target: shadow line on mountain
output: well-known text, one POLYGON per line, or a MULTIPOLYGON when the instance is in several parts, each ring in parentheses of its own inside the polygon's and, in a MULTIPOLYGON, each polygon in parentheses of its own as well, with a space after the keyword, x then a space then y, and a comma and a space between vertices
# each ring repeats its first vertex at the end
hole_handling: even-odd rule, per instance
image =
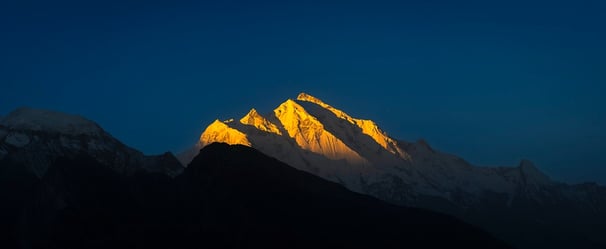
MULTIPOLYGON (((351 165, 344 159, 337 160, 331 159, 323 155, 303 148, 298 145, 294 138, 290 137, 286 131, 280 135, 260 130, 252 126, 234 122, 230 127, 246 134, 255 134, 252 136, 248 135, 248 139, 254 148, 296 168, 324 177, 326 179, 338 182, 343 185, 351 187, 346 181, 342 181, 343 175, 359 178, 360 174, 367 172, 369 168, 362 165, 351 165), (288 145, 285 147, 281 147, 277 144, 288 145), (281 154, 285 158, 280 158, 281 154), (303 165, 297 162, 303 162, 303 165), (283 141, 286 143, 279 143, 283 141)), ((279 128, 284 129, 280 123, 279 128)))
POLYGON ((366 159, 379 165, 387 163, 391 163, 399 161, 404 163, 403 159, 400 161, 398 157, 388 151, 378 143, 369 135, 364 133, 362 129, 356 125, 344 119, 340 118, 334 113, 315 103, 304 101, 299 101, 299 102, 309 114, 314 116, 323 124, 325 129, 337 137, 350 148, 366 159), (379 160, 385 153, 394 159, 392 162, 379 160), (347 133, 350 131, 353 136, 347 133))

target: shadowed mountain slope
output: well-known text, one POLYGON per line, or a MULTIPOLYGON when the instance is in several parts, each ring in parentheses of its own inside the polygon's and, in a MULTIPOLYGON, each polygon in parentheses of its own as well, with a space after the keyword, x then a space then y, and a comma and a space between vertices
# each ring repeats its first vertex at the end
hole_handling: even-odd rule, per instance
POLYGON ((295 248, 329 247, 350 248, 431 248, 450 246, 469 248, 508 248, 504 244, 491 238, 485 233, 473 227, 448 216, 418 209, 394 206, 370 197, 354 193, 337 184, 327 181, 305 172, 297 170, 275 159, 262 154, 249 147, 239 145, 213 144, 204 148, 179 178, 191 201, 186 208, 192 212, 203 214, 199 223, 193 222, 192 227, 212 236, 217 243, 234 246, 251 245, 266 247, 295 248))
MULTIPOLYGON (((3 172, 12 179, 30 179, 33 187, 20 187, 19 183, 2 178, 0 185, 14 190, 0 192, 0 198, 21 203, 3 211, 7 212, 2 221, 12 233, 2 239, 2 248, 316 248, 320 247, 355 248, 442 248, 446 246, 469 248, 510 248, 486 233, 449 216, 423 210, 395 206, 370 197, 351 192, 339 185, 298 170, 245 146, 221 144, 213 144, 204 148, 183 173, 174 179, 163 174, 140 171, 126 175, 115 171, 87 155, 57 158, 41 179, 17 171, 3 172)), ((18 169, 20 165, 2 161, 4 167, 18 169)))

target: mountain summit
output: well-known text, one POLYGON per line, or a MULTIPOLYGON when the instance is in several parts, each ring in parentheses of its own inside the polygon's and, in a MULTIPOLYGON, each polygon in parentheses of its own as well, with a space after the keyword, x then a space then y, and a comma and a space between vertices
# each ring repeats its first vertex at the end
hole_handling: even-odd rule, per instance
POLYGON ((409 142, 392 138, 371 120, 356 118, 307 93, 300 93, 296 99, 288 99, 276 107, 273 111, 261 114, 254 108, 239 120, 215 121, 206 128, 193 148, 179 156, 185 166, 203 147, 216 142, 252 147, 291 166, 340 184, 356 192, 370 195, 395 204, 427 208, 455 215, 490 231, 522 248, 553 247, 571 247, 591 234, 591 243, 602 245, 604 241, 584 224, 598 224, 606 229, 606 215, 606 189, 600 186, 588 185, 569 185, 552 180, 529 161, 523 159, 518 167, 477 167, 457 156, 441 152, 431 147, 426 141, 409 142), (548 245, 544 244, 540 236, 529 238, 526 234, 541 231, 541 236, 567 238, 548 245), (555 231, 547 223, 571 228, 555 231), (500 217, 515 217, 504 220, 500 217))
POLYGON ((231 119, 224 121, 216 120, 206 128, 194 148, 180 157, 185 165, 206 145, 216 142, 249 146, 278 159, 294 167, 342 184, 354 191, 405 202, 413 201, 423 196, 439 197, 454 202, 459 206, 467 206, 486 192, 503 194, 508 202, 512 200, 518 187, 522 186, 533 186, 532 190, 550 185, 551 181, 546 177, 528 161, 524 160, 520 170, 513 167, 490 168, 474 167, 461 158, 433 150, 425 140, 412 143, 398 140, 389 136, 372 120, 356 118, 307 93, 300 93, 296 99, 288 99, 276 107, 273 111, 263 115, 253 108, 238 121, 231 119), (387 192, 395 196, 384 196, 387 192))
POLYGON ((232 119, 225 121, 217 120, 207 127, 200 137, 199 141, 193 149, 181 156, 182 162, 186 165, 201 148, 214 142, 220 142, 250 146, 300 169, 317 174, 325 178, 342 183, 353 189, 361 190, 361 185, 354 179, 359 179, 359 175, 371 175, 377 173, 377 165, 399 165, 410 164, 410 156, 399 147, 395 139, 391 138, 384 132, 372 120, 357 119, 311 95, 302 92, 295 100, 289 98, 270 113, 263 115, 253 108, 237 122, 232 119))
POLYGON ((22 107, 13 111, 3 118, 0 118, 0 125, 15 130, 21 130, 40 131, 74 135, 100 135, 104 132, 101 127, 92 121, 77 115, 73 115, 47 110, 37 109, 26 107, 22 107))
POLYGON ((32 173, 40 178, 45 175, 50 165, 59 157, 74 157, 80 154, 90 155, 101 163, 120 173, 131 174, 140 171, 159 172, 174 176, 182 171, 183 167, 171 153, 149 156, 127 146, 109 134, 96 123, 80 116, 47 110, 22 107, 13 111, 0 120, 0 161, 4 160, 23 165, 32 173))

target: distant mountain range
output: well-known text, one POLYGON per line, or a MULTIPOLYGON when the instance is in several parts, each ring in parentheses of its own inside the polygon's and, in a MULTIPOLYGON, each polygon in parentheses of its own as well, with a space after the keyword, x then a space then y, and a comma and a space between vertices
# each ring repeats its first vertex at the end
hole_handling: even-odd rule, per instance
POLYGON ((118 142, 94 123, 80 117, 33 109, 19 109, 0 121, 0 149, 0 201, 0 248, 325 248, 439 248, 450 247, 473 248, 511 248, 506 244, 479 229, 450 216, 426 210, 392 205, 374 198, 352 192, 337 184, 291 167, 250 147, 215 143, 204 147, 185 169, 170 153, 160 156, 148 157, 118 142))
POLYGON ((0 120, 0 159, 13 161, 22 165, 38 177, 42 177, 46 172, 50 164, 59 157, 71 157, 81 154, 86 154, 91 156, 101 163, 106 165, 119 173, 130 174, 140 170, 164 173, 171 176, 177 176, 184 168, 171 153, 153 156, 146 156, 142 153, 125 145, 103 130, 99 125, 83 117, 45 110, 26 108, 19 108, 0 120))
POLYGON ((178 156, 183 163, 189 162, 199 149, 216 142, 249 146, 299 169, 340 184, 355 192, 370 195, 397 205, 420 207, 451 214, 482 227, 521 248, 568 248, 580 246, 584 248, 606 248, 606 192, 606 188, 593 183, 570 185, 552 180, 529 161, 523 159, 517 167, 476 167, 459 157, 435 150, 425 141, 409 142, 390 137, 374 121, 355 118, 309 94, 300 93, 295 100, 289 99, 267 114, 260 114, 254 109, 239 120, 214 121, 207 127, 194 147, 178 156))
POLYGON ((288 99, 269 114, 260 114, 254 108, 240 120, 214 121, 203 133, 195 146, 177 157, 170 153, 148 156, 123 144, 93 122, 83 117, 38 109, 20 108, 0 119, 0 198, 5 205, 0 205, 0 243, 1 248, 113 248, 117 247, 174 248, 224 247, 229 248, 264 247, 313 248, 325 240, 328 246, 346 248, 456 247, 471 248, 508 248, 499 239, 518 248, 606 248, 606 188, 594 183, 571 185, 551 180, 529 161, 523 159, 517 167, 477 167, 456 156, 437 151, 424 141, 407 142, 390 137, 371 120, 357 119, 303 92, 294 100, 288 99), (453 218, 449 214, 489 232, 491 236, 453 218))

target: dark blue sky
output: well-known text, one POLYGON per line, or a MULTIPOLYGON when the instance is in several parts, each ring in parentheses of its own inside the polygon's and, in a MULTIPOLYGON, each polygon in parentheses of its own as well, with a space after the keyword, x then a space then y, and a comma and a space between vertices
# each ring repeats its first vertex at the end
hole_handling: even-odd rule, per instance
POLYGON ((437 149, 457 154, 478 165, 516 165, 521 158, 528 158, 556 179, 574 182, 589 180, 606 183, 606 101, 603 97, 606 89, 606 7, 605 1, 421 1, 406 3, 372 1, 342 4, 309 1, 272 3, 223 1, 219 4, 183 2, 89 1, 1 1, 0 6, 0 116, 21 105, 81 114, 96 121, 120 140, 147 153, 182 150, 194 143, 205 126, 215 119, 239 118, 252 107, 267 113, 287 98, 293 98, 303 90, 357 117, 373 119, 394 137, 410 140, 424 138, 437 149))

